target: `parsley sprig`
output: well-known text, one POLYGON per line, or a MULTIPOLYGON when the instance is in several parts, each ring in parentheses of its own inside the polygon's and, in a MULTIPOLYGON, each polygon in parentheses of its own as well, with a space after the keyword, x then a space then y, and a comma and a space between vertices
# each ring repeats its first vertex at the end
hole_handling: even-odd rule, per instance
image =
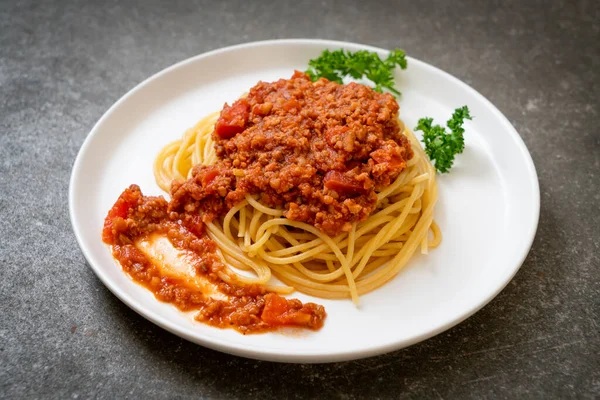
POLYGON ((397 95, 402 94, 393 87, 395 83, 393 73, 396 66, 398 66, 402 69, 407 69, 407 62, 405 52, 399 49, 392 50, 386 59, 382 60, 377 53, 364 50, 353 52, 341 49, 333 51, 324 50, 319 58, 309 60, 309 68, 306 72, 313 81, 323 77, 331 81, 336 82, 341 84, 343 77, 350 76, 355 79, 359 79, 365 77, 371 81, 374 85, 373 89, 378 92, 382 93, 384 88, 397 95))
POLYGON ((423 142, 425 145, 425 152, 434 164, 435 168, 441 173, 447 173, 452 166, 456 155, 462 153, 464 149, 464 131, 463 124, 465 119, 472 119, 468 106, 464 106, 455 110, 451 118, 447 122, 447 126, 451 132, 447 132, 446 128, 439 125, 433 125, 433 118, 421 118, 415 130, 419 130, 423 132, 423 142))

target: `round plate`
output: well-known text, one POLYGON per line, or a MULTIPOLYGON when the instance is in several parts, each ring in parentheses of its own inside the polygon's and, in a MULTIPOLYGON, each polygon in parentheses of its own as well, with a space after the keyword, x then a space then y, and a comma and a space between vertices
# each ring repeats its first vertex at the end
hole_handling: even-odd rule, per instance
POLYGON ((72 225, 81 249, 96 274, 113 293, 134 310, 156 324, 184 338, 210 348, 246 357, 287 362, 328 362, 362 358, 402 348, 433 336, 457 324, 481 308, 500 292, 515 274, 527 255, 536 231, 539 214, 539 186, 533 162, 521 138, 502 113, 480 94, 454 77, 428 64, 409 58, 407 71, 396 71, 396 87, 403 93, 399 100, 401 117, 409 127, 414 127, 421 116, 433 117, 436 123, 444 124, 455 108, 468 104, 474 119, 466 124, 466 147, 449 174, 438 176, 439 196, 435 217, 443 233, 442 245, 425 256, 415 255, 404 270, 386 285, 360 298, 360 306, 356 307, 350 300, 324 300, 294 293, 302 301, 314 301, 324 305, 328 313, 324 327, 318 332, 293 330, 245 336, 233 330, 221 330, 194 321, 191 314, 182 313, 169 304, 158 302, 150 292, 131 281, 112 257, 109 247, 100 240, 104 216, 125 187, 133 183, 139 184, 146 195, 162 194, 153 179, 152 162, 162 146, 178 138, 206 114, 221 109, 225 102, 232 102, 260 80, 269 81, 290 77, 295 69, 305 71, 309 59, 319 56, 324 49, 371 50, 385 56, 385 50, 357 44, 316 40, 278 40, 244 44, 214 51, 183 61, 147 79, 116 102, 96 124, 85 141, 74 164, 70 185, 69 202, 72 225))

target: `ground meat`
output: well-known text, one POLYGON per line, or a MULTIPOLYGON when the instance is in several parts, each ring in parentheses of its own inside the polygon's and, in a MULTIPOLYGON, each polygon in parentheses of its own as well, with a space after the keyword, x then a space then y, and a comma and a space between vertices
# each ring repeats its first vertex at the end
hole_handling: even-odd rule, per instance
MULTIPOLYGON (((224 281, 221 274, 228 273, 217 252, 217 244, 206 235, 203 222, 197 213, 168 211, 168 202, 162 197, 144 196, 137 185, 132 185, 123 192, 109 211, 105 220, 102 236, 104 241, 112 246, 113 255, 131 278, 151 291, 158 300, 170 303, 184 311, 198 310, 195 319, 220 328, 233 328, 245 334, 271 331, 283 326, 293 326, 316 330, 322 327, 326 314, 322 306, 312 303, 303 303, 295 299, 286 299, 274 293, 270 293, 262 285, 244 285, 224 281), (190 283, 185 277, 164 276, 158 266, 137 247, 137 241, 155 233, 167 238, 175 248, 188 251, 186 261, 194 272, 191 276, 203 276, 215 289, 226 295, 226 299, 216 299, 190 283)), ((215 182, 220 178, 213 176, 215 182)))
POLYGON ((352 222, 364 220, 374 209, 377 197, 375 191, 390 184, 406 166, 413 154, 407 138, 400 132, 398 118, 399 105, 391 95, 378 93, 366 86, 354 83, 342 85, 322 79, 313 83, 305 73, 297 72, 290 78, 271 83, 260 82, 250 90, 248 96, 224 107, 213 133, 218 161, 216 166, 195 166, 189 180, 172 184, 170 211, 200 211, 205 222, 225 212, 243 199, 246 194, 258 195, 261 202, 270 206, 284 207, 286 218, 309 223, 331 236, 350 229, 352 222))

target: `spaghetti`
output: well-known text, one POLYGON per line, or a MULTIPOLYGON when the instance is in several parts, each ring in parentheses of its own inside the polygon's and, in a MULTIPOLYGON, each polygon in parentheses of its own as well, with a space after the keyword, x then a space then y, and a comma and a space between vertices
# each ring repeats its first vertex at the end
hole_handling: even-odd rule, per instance
MULTIPOLYGON (((262 204, 257 196, 249 194, 223 215, 207 223, 207 234, 217 243, 219 255, 231 269, 238 283, 267 285, 273 275, 286 285, 268 288, 279 293, 289 293, 295 289, 317 297, 335 299, 350 297, 357 305, 359 296, 378 288, 394 277, 407 263, 417 249, 426 254, 428 249, 437 247, 441 241, 441 231, 432 218, 437 197, 435 172, 414 134, 399 121, 400 130, 409 140, 414 154, 400 173, 390 185, 376 192, 377 199, 375 208, 365 220, 353 222, 349 231, 330 236, 308 223, 285 218, 283 209, 262 204)), ((164 147, 155 160, 154 173, 157 184, 166 192, 170 191, 172 182, 184 180, 191 176, 193 167, 197 165, 214 165, 218 159, 212 134, 220 113, 213 113, 204 118, 184 134, 182 138, 164 147)))

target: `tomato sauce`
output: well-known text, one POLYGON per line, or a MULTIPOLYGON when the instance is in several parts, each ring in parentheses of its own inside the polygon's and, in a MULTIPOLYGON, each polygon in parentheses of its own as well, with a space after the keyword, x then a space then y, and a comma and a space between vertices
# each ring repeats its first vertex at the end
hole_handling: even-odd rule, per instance
POLYGON ((268 291, 260 285, 236 285, 234 276, 228 271, 216 252, 217 246, 205 233, 201 219, 197 214, 169 212, 167 201, 161 197, 144 196, 137 185, 132 185, 122 193, 106 217, 102 234, 103 241, 112 246, 112 253, 123 269, 133 280, 147 288, 161 301, 170 303, 183 311, 196 311, 196 320, 221 328, 233 328, 245 334, 271 331, 283 326, 293 326, 316 330, 322 327, 326 314, 322 306, 312 303, 303 303, 296 299, 287 299, 268 291), (178 254, 177 259, 184 258, 185 271, 164 267, 159 260, 166 259, 162 254, 154 259, 148 251, 158 239, 167 241, 178 254), (230 278, 228 283, 222 277, 223 273, 230 278))
POLYGON ((269 206, 283 208, 285 218, 311 224, 331 236, 350 230, 353 222, 365 220, 375 208, 377 200, 376 190, 387 186, 399 175, 413 155, 409 141, 400 131, 398 117, 399 105, 390 94, 377 93, 367 86, 354 83, 343 85, 323 79, 313 83, 305 73, 297 72, 290 78, 270 83, 260 82, 250 90, 247 96, 236 101, 230 106, 225 104, 213 133, 218 160, 215 166, 197 165, 192 171, 192 177, 186 181, 172 183, 170 210, 200 213, 205 222, 224 214, 248 194, 257 195, 260 202, 269 206))
POLYGON ((196 165, 189 180, 172 182, 170 203, 161 197, 144 196, 135 184, 123 192, 106 217, 102 237, 112 248, 113 255, 131 278, 151 291, 159 299, 185 311, 197 310, 195 319, 220 328, 233 328, 243 333, 266 332, 286 325, 317 330, 322 327, 326 314, 322 306, 284 298, 259 285, 240 285, 216 253, 217 247, 204 231, 204 224, 224 214, 250 194, 266 205, 283 208, 285 218, 311 224, 331 236, 351 229, 352 223, 365 220, 375 208, 377 199, 376 191, 387 186, 399 175, 413 155, 408 139, 401 133, 398 119, 399 105, 391 95, 378 93, 366 86, 354 83, 342 85, 322 79, 313 83, 305 73, 297 72, 290 78, 270 83, 260 82, 250 90, 247 96, 223 108, 212 134, 217 158, 216 165, 196 165))

